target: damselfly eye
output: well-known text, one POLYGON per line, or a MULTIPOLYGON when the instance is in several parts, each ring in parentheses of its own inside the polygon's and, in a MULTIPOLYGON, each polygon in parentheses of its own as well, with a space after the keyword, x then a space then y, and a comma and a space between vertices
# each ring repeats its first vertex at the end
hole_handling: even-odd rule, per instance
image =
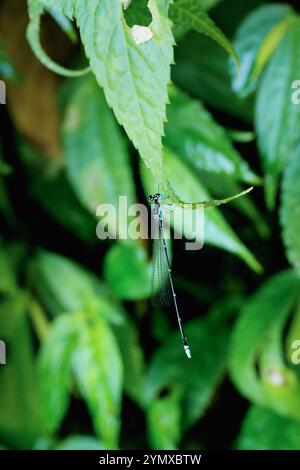
POLYGON ((160 198, 160 194, 158 192, 157 194, 151 195, 148 196, 148 200, 151 202, 158 202, 160 198))

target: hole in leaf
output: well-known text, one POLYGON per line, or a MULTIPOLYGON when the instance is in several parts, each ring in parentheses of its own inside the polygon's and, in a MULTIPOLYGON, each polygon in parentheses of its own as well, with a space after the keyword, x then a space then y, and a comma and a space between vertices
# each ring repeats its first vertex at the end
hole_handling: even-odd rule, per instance
POLYGON ((148 0, 132 0, 128 7, 124 11, 124 16, 129 27, 133 27, 134 25, 145 26, 149 26, 152 20, 152 16, 150 11, 148 7, 148 0))
POLYGON ((139 45, 149 41, 153 36, 153 34, 150 28, 148 27, 138 25, 134 25, 131 30, 133 38, 134 38, 135 42, 139 45))

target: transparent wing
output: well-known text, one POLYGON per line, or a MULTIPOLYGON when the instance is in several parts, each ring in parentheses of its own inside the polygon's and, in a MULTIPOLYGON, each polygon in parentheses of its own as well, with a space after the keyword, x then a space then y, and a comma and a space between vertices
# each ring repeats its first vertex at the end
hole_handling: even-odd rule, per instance
POLYGON ((169 306, 172 302, 172 293, 170 284, 169 279, 169 268, 167 259, 166 254, 164 250, 163 239, 163 230, 160 226, 158 220, 157 227, 156 236, 153 241, 153 250, 152 273, 151 287, 152 293, 152 304, 157 307, 160 305, 164 305, 169 306))
POLYGON ((161 207, 163 211, 165 214, 169 214, 173 212, 174 212, 174 204, 172 203, 165 204, 167 203, 163 204, 162 203, 161 207))

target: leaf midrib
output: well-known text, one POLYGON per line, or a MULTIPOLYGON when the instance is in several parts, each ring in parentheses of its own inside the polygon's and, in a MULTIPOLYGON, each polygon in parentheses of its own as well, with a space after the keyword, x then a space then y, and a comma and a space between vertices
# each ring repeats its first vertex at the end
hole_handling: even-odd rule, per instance
MULTIPOLYGON (((147 129, 146 133, 148 142, 152 148, 152 144, 149 138, 148 134, 148 126, 145 120, 145 117, 142 111, 140 101, 135 82, 134 81, 132 71, 132 67, 131 60, 129 54, 129 48, 133 48, 132 47, 127 41, 126 28, 128 28, 126 24, 124 24, 125 22, 124 15, 123 17, 122 12, 120 16, 121 27, 123 38, 123 48, 125 49, 126 53, 126 57, 128 66, 131 85, 134 92, 134 95, 136 98, 137 107, 143 123, 144 129, 147 129)), ((144 64, 147 64, 146 60, 144 64)))

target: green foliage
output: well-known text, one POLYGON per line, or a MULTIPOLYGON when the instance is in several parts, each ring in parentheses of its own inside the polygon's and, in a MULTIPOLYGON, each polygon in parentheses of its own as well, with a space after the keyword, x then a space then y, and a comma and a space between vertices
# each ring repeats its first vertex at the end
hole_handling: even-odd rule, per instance
MULTIPOLYGON (((75 275, 76 267, 71 262, 56 255, 40 253, 35 266, 44 277, 43 281, 47 287, 47 281, 52 282, 48 287, 55 296, 62 312, 70 312, 59 316, 54 322, 48 335, 43 345, 39 363, 42 404, 45 417, 45 424, 47 429, 52 432, 56 430, 66 412, 70 393, 70 384, 71 370, 74 374, 74 379, 93 416, 95 428, 107 447, 117 447, 118 426, 118 408, 120 404, 120 397, 122 378, 122 369, 120 355, 116 341, 107 322, 107 316, 111 311, 110 321, 114 319, 113 309, 110 303, 99 295, 101 290, 96 279, 78 268, 77 279, 72 274, 67 288, 68 270, 75 275), (64 286, 60 283, 64 277, 64 286), (55 358, 51 352, 55 350, 55 358), (51 274, 55 274, 55 281, 51 274), (58 273, 63 277, 60 279, 58 273)), ((43 295, 42 288, 42 299, 48 298, 43 295)))
POLYGON ((112 324, 112 328, 114 332, 123 361, 124 375, 124 390, 127 395, 140 406, 143 406, 144 396, 143 392, 145 368, 144 355, 140 345, 138 332, 134 322, 124 311, 122 324, 116 326, 112 324))
POLYGON ((225 130, 215 122, 207 110, 202 106, 200 102, 189 98, 175 89, 171 94, 171 104, 168 108, 168 124, 166 127, 166 137, 164 142, 166 146, 176 153, 193 169, 197 172, 201 171, 205 171, 209 173, 216 173, 223 176, 229 175, 233 180, 251 184, 259 184, 261 179, 252 171, 233 146, 225 130))
POLYGON ((0 261, 0 293, 7 295, 14 295, 17 291, 17 281, 16 276, 8 256, 3 247, 0 246, 0 254, 1 252, 0 261))
POLYGON ((137 0, 133 1, 129 0, 129 4, 127 7, 126 0, 123 3, 124 12, 124 16, 126 20, 126 22, 129 27, 133 27, 134 25, 149 26, 152 20, 152 16, 148 7, 148 0, 137 0))
POLYGON ((180 437, 180 418, 179 393, 173 392, 167 396, 156 400, 151 403, 147 412, 149 435, 149 439, 152 449, 156 449, 161 450, 161 449, 176 450, 180 437))
POLYGON ((70 395, 70 385, 71 371, 73 370, 74 378, 81 394, 91 411, 96 431, 108 448, 117 446, 118 424, 118 408, 120 404, 120 396, 122 375, 120 357, 116 343, 107 324, 99 315, 88 311, 83 313, 66 314, 56 319, 43 346, 39 363, 40 375, 42 408, 44 413, 45 425, 48 431, 52 432, 56 430, 66 412, 70 395), (49 351, 55 351, 54 355, 49 351))
MULTIPOLYGON (((91 2, 88 8, 84 0, 60 1, 60 10, 53 0, 28 0, 30 19, 27 36, 33 50, 42 63, 54 71, 66 76, 76 76, 86 72, 69 71, 54 63, 43 51, 39 39, 41 17, 45 8, 67 15, 71 19, 75 18, 80 31, 86 54, 89 59, 91 68, 104 92, 108 105, 112 108, 119 123, 124 126, 128 136, 146 164, 151 170, 157 181, 173 202, 184 207, 186 202, 180 200, 164 174, 162 158, 162 144, 161 139, 164 132, 164 123, 166 119, 166 105, 168 101, 168 91, 167 87, 170 82, 170 66, 173 61, 173 47, 174 41, 171 29, 171 23, 168 14, 170 0, 149 0, 147 6, 152 16, 151 26, 141 28, 137 25, 131 28, 126 23, 121 2, 117 0, 102 0, 97 9, 91 2), (105 28, 96 27, 105 17, 105 28)), ((230 43, 202 9, 197 8, 196 15, 194 7, 189 0, 187 6, 183 0, 178 0, 173 5, 175 20, 183 24, 183 28, 192 28, 211 37, 228 50, 238 63, 237 57, 230 43)), ((209 201, 209 206, 228 202, 232 199, 228 197, 222 201, 209 201)))
POLYGON ((23 292, 17 292, 17 293, 5 299, 1 300, 0 308, 1 312, 0 335, 1 339, 9 345, 9 359, 7 364, 0 369, 0 381, 1 385, 0 390, 1 411, 0 418, 0 437, 2 442, 9 446, 22 449, 31 447, 36 439, 43 430, 41 423, 38 405, 36 372, 34 366, 34 360, 31 333, 26 315, 27 303, 27 299, 23 292))
POLYGON ((300 72, 300 64, 297 53, 297 46, 299 39, 299 28, 300 22, 299 18, 294 18, 291 24, 269 63, 259 88, 256 109, 256 124, 263 168, 266 176, 266 195, 269 206, 273 207, 274 203, 276 183, 280 172, 282 171, 290 153, 297 142, 298 134, 296 130, 299 124, 300 116, 299 106, 293 104, 291 97, 291 86, 295 76, 300 72), (267 117, 265 115, 265 110, 267 106, 269 111, 267 117))
POLYGON ((94 427, 100 438, 108 449, 112 449, 117 448, 118 442, 120 423, 119 417, 121 402, 122 380, 122 365, 120 355, 116 341, 111 331, 106 322, 97 315, 87 315, 81 312, 76 319, 78 322, 78 341, 73 354, 73 364, 75 379, 81 393, 87 404, 92 416, 94 427))
POLYGON ((71 359, 76 339, 75 328, 72 314, 65 314, 58 317, 52 325, 42 346, 38 364, 40 384, 40 392, 41 408, 43 412, 43 420, 45 428, 48 432, 53 432, 57 430, 66 412, 69 402, 71 383, 71 359))
POLYGON ((47 308, 54 316, 63 313, 85 310, 87 308, 92 308, 98 310, 113 323, 120 323, 120 313, 117 305, 110 299, 110 295, 107 289, 94 275, 72 261, 66 258, 50 252, 39 251, 30 266, 30 274, 34 288, 47 308))
POLYGON ((149 297, 150 296, 151 278, 151 266, 147 258, 147 252, 141 246, 130 244, 116 244, 107 254, 105 260, 105 276, 109 285, 116 295, 119 298, 123 300, 137 300, 149 297))
MULTIPOLYGON (((46 55, 41 45, 39 36, 40 34, 40 26, 41 18, 45 10, 41 0, 28 0, 28 10, 30 22, 28 26, 27 37, 32 49, 36 55, 44 65, 54 72, 67 76, 74 77, 80 76, 88 73, 90 69, 88 68, 81 70, 72 71, 57 64, 46 55)), ((67 0, 65 6, 61 9, 62 5, 57 6, 57 2, 50 0, 49 3, 49 9, 47 8, 51 13, 57 23, 62 26, 62 28, 69 37, 72 36, 72 40, 74 39, 73 32, 70 28, 70 23, 67 14, 68 10, 71 6, 69 1, 67 0), (64 15, 65 12, 64 7, 66 7, 66 15, 64 15)))
POLYGON ((59 10, 51 9, 50 12, 49 12, 58 25, 65 33, 72 42, 75 43, 77 42, 77 37, 75 29, 73 26, 72 22, 66 16, 62 14, 59 10))
POLYGON ((98 440, 90 436, 79 435, 75 435, 70 437, 69 437, 59 443, 54 449, 55 450, 66 450, 70 451, 75 450, 103 450, 104 448, 98 440))
POLYGON ((171 396, 157 405, 156 400, 162 390, 167 389, 171 394, 175 390, 181 398, 180 402, 182 411, 182 427, 184 431, 196 422, 204 413, 213 396, 215 389, 225 373, 227 348, 228 347, 229 330, 224 320, 222 326, 218 325, 213 315, 201 320, 194 320, 188 324, 186 329, 192 349, 192 360, 187 363, 186 358, 178 347, 178 334, 174 335, 155 354, 151 362, 146 384, 146 395, 148 404, 154 402, 153 409, 151 404, 150 414, 155 413, 158 407, 162 409, 170 406, 171 396))
MULTIPOLYGON (((205 215, 204 234, 205 242, 226 250, 239 256, 254 270, 260 271, 261 267, 257 261, 238 238, 226 221, 218 209, 213 207, 206 211, 205 215)), ((170 152, 165 152, 165 166, 168 177, 173 185, 176 186, 178 193, 182 198, 191 199, 209 199, 209 194, 195 175, 195 172, 188 166, 176 155, 170 152)), ((149 194, 155 183, 149 171, 142 165, 142 177, 146 194, 149 194)), ((193 237, 193 219, 191 215, 189 224, 184 227, 191 240, 193 237)), ((175 208, 175 216, 171 219, 171 223, 176 224, 180 219, 180 214, 185 209, 179 208, 175 208)), ((201 233, 197 233, 196 238, 198 242, 202 243, 201 233)))
POLYGON ((238 449, 245 450, 267 450, 271 449, 278 450, 298 450, 300 443, 300 424, 287 418, 278 415, 266 409, 256 406, 252 406, 248 412, 242 426, 242 430, 238 442, 238 449))
MULTIPOLYGON (((88 76, 79 80, 66 107, 63 128, 64 145, 67 170, 67 174, 76 194, 84 206, 95 216, 97 207, 101 203, 111 204, 117 208, 119 195, 126 196, 128 205, 134 203, 134 193, 132 176, 128 164, 128 157, 123 140, 113 116, 106 103, 102 93, 92 76, 88 76)), ((112 227, 113 233, 123 233, 127 226, 127 219, 120 221, 118 227, 112 227)))
POLYGON ((47 212, 60 224, 65 227, 80 238, 88 243, 93 239, 95 220, 85 209, 80 203, 73 192, 65 175, 62 174, 55 178, 44 178, 32 184, 32 195, 47 212))
MULTIPOLYGON (((280 4, 272 4, 270 5, 264 5, 257 9, 244 20, 239 28, 234 42, 236 50, 241 62, 240 75, 237 74, 235 67, 232 68, 233 76, 233 88, 239 93, 243 95, 247 95, 256 89, 258 76, 258 62, 259 56, 268 56, 273 53, 282 37, 283 32, 281 27, 278 31, 278 26, 283 24, 287 27, 286 19, 289 15, 291 11, 290 5, 280 4), (271 48, 266 51, 268 38, 273 37, 275 32, 275 37, 272 41, 271 48)), ((263 64, 259 64, 259 70, 260 72, 263 64)))
POLYGON ((230 358, 230 368, 232 377, 236 385, 243 394, 256 403, 275 410, 284 415, 300 419, 299 409, 299 397, 300 383, 296 373, 285 364, 285 353, 282 349, 282 337, 289 315, 299 293, 300 282, 294 271, 288 271, 276 275, 260 288, 246 304, 237 322, 232 339, 230 358))
POLYGON ((170 11, 170 16, 174 23, 180 25, 180 28, 187 29, 192 29, 209 37, 215 41, 225 49, 233 58, 237 66, 239 67, 239 59, 233 47, 230 42, 223 33, 210 18, 205 10, 203 9, 202 0, 172 0, 170 11))
MULTIPOLYGON (((72 18, 76 14, 76 19, 92 70, 104 91, 107 102, 112 107, 119 123, 123 125, 128 135, 146 163, 159 180, 163 180, 161 139, 165 117, 165 107, 168 100, 167 87, 170 80, 170 65, 173 59, 171 24, 167 16, 169 0, 149 1, 149 7, 153 20, 151 26, 152 40, 144 42, 141 48, 124 20, 122 4, 119 0, 106 0, 99 2, 99 7, 95 8, 94 4, 73 0, 72 2, 64 1, 60 2, 61 13, 65 13, 72 18), (98 26, 105 17, 105 29, 98 26), (154 65, 159 62, 160 68, 154 65), (100 46, 95 49, 95 45, 100 46)), ((32 33, 38 29, 38 22, 44 7, 53 8, 54 1, 32 1, 31 6, 32 17, 28 35, 32 47, 36 44, 37 36, 32 33)), ((40 59, 45 56, 39 52, 40 59)))
POLYGON ((300 274, 300 235, 299 198, 299 178, 300 172, 299 145, 293 151, 290 157, 289 162, 285 171, 282 192, 281 220, 283 235, 283 240, 286 246, 286 252, 290 262, 298 271, 300 274))
MULTIPOLYGON (((200 99, 206 104, 218 110, 224 111, 248 122, 252 122, 253 110, 253 104, 251 98, 246 99, 235 93, 231 88, 231 79, 228 61, 226 56, 218 45, 205 37, 189 33, 183 40, 175 51, 175 56, 176 66, 173 70, 173 78, 175 83, 193 95, 200 99)), ((236 68, 234 65, 234 70, 236 74, 236 68)))
POLYGON ((87 7, 86 2, 79 2, 77 8, 77 21, 81 30, 81 34, 87 55, 90 59, 91 67, 104 91, 108 104, 112 107, 119 123, 123 125, 130 139, 139 151, 147 166, 151 168, 158 180, 162 180, 162 150, 161 139, 165 117, 165 106, 168 100, 167 86, 170 81, 170 65, 173 59, 171 24, 167 16, 168 0, 149 1, 149 9, 153 18, 151 28, 153 35, 151 40, 139 45, 134 38, 131 31, 124 21, 120 0, 101 0, 94 19, 94 5, 87 7), (96 26, 105 18, 105 27, 101 28, 96 26), (160 62, 159 68, 155 65, 160 62), (96 43, 99 47, 95 50, 96 43))
POLYGON ((10 175, 12 170, 10 166, 7 164, 3 158, 1 144, 0 147, 0 211, 4 216, 10 223, 14 222, 14 217, 9 197, 7 190, 4 177, 10 175))

